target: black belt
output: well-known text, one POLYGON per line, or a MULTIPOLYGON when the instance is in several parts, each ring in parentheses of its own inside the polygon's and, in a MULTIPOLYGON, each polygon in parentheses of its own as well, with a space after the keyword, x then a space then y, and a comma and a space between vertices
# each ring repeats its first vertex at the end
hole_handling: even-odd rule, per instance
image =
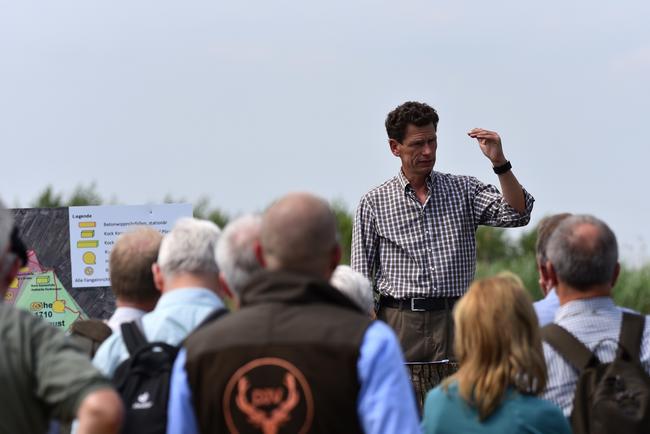
POLYGON ((402 310, 421 311, 435 311, 440 310, 451 309, 460 297, 446 297, 430 298, 418 297, 399 299, 394 298, 389 296, 381 295, 380 300, 380 305, 383 306, 402 310))

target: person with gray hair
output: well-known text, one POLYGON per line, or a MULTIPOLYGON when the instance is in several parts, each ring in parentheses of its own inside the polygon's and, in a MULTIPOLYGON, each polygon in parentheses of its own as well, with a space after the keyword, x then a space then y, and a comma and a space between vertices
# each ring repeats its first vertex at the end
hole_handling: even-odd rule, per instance
MULTIPOLYGON (((550 236, 546 250, 547 261, 544 265, 551 285, 556 288, 560 306, 555 315, 554 324, 567 331, 594 353, 601 363, 608 363, 614 360, 619 346, 619 335, 623 321, 625 309, 615 305, 611 295, 620 271, 616 236, 606 223, 590 215, 575 215, 563 219, 550 236)), ((555 327, 551 325, 543 328, 545 358, 548 368, 548 379, 547 388, 543 396, 560 407, 566 417, 571 417, 574 405, 574 398, 578 381, 578 369, 568 362, 556 347, 556 343, 547 333, 555 327)), ((640 363, 646 372, 650 374, 650 317, 640 316, 646 325, 641 325, 640 363)), ((637 350, 631 347, 628 351, 637 350)), ((626 321, 629 313, 625 313, 626 321)))
POLYGON ((331 285, 338 289, 358 305, 360 309, 374 319, 375 317, 374 302, 372 288, 370 281, 364 276, 347 265, 339 265, 335 270, 330 281, 331 285))
POLYGON ((336 218, 327 202, 308 193, 293 193, 278 200, 263 214, 256 256, 265 269, 256 274, 241 295, 241 309, 220 320, 207 325, 191 335, 184 344, 174 364, 168 412, 169 418, 168 433, 259 432, 364 433, 420 433, 419 418, 397 338, 385 323, 370 320, 353 302, 328 283, 340 259, 341 251, 338 243, 336 218))
MULTIPOLYGON (((78 433, 118 433, 121 424, 123 409, 119 396, 105 379, 64 335, 62 331, 51 326, 44 321, 24 311, 5 304, 0 304, 0 332, 3 350, 0 354, 0 401, 0 433, 30 433, 45 432, 51 417, 68 422, 76 416, 79 421, 78 433)), ((12 252, 11 234, 13 226, 13 219, 0 200, 0 299, 4 299, 9 284, 15 277, 20 264, 17 255, 12 252)))
POLYGON ((255 244, 258 240, 261 226, 261 216, 253 214, 246 214, 228 223, 224 229, 216 248, 216 260, 220 270, 221 284, 225 291, 229 291, 234 299, 242 290, 247 285, 254 274, 262 268, 255 255, 255 244))
MULTIPOLYGON (((158 254, 158 261, 152 265, 154 283, 162 294, 153 311, 144 315, 138 323, 148 341, 164 342, 173 345, 177 345, 212 312, 225 306, 220 297, 226 296, 219 285, 219 269, 215 260, 215 248, 221 232, 220 228, 212 222, 191 218, 182 218, 176 223, 171 231, 163 237, 158 254)), ((112 334, 99 348, 93 360, 94 364, 110 379, 118 366, 130 356, 120 332, 112 334)))

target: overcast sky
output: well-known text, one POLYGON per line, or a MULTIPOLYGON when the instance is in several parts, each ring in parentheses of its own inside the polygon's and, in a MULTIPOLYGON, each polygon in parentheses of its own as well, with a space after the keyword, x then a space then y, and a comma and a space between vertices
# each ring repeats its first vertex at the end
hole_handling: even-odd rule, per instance
POLYGON ((28 205, 48 184, 65 193, 94 181, 101 196, 127 204, 158 202, 167 195, 192 201, 204 196, 231 214, 260 209, 290 190, 309 190, 329 199, 340 198, 353 210, 362 194, 397 173, 400 161, 389 153, 383 123, 386 113, 405 100, 423 100, 436 108, 440 115, 437 171, 474 175, 485 182, 498 183, 489 162, 465 132, 476 126, 498 131, 520 182, 536 197, 533 222, 547 214, 564 211, 594 214, 609 223, 618 235, 625 259, 634 263, 649 260, 650 237, 648 188, 650 91, 650 3, 646 1, 409 1, 333 1, 324 2, 155 0, 65 1, 0 0, 0 196, 10 205, 28 205))

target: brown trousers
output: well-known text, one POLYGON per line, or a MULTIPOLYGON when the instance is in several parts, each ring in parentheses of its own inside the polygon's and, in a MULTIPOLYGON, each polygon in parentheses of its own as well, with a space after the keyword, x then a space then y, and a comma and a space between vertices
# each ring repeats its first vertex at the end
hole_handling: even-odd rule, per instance
POLYGON ((381 305, 376 318, 383 321, 393 328, 401 344, 404 355, 407 362, 424 362, 446 360, 455 360, 453 356, 453 321, 450 309, 416 312, 409 310, 402 310, 381 305))

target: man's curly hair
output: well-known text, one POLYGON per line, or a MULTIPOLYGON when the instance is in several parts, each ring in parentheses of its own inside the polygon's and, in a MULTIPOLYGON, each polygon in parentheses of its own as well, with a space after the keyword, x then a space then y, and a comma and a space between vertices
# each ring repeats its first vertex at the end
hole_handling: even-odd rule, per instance
POLYGON ((412 124, 418 127, 426 126, 432 123, 436 129, 439 119, 438 115, 435 109, 424 103, 410 101, 404 103, 396 108, 388 114, 385 123, 387 133, 389 138, 401 142, 404 138, 408 124, 412 124))

